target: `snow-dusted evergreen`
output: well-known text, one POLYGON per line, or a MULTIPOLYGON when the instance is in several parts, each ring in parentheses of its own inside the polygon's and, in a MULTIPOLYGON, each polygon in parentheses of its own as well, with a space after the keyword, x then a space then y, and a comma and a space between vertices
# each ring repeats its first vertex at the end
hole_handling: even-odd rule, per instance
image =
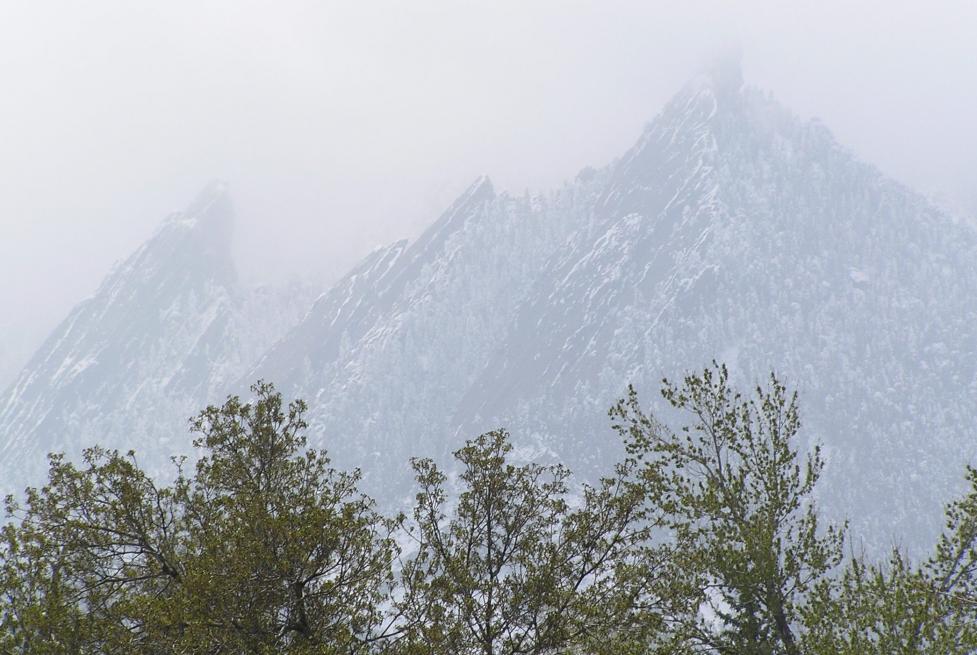
POLYGON ((941 519, 940 509, 977 452, 977 234, 841 148, 820 123, 800 121, 766 95, 743 84, 738 68, 725 66, 703 75, 685 87, 648 126, 631 151, 602 170, 587 169, 554 193, 514 196, 496 191, 487 179, 478 180, 414 243, 401 242, 374 252, 314 304, 300 323, 258 357, 287 319, 258 327, 274 297, 249 304, 234 279, 224 234, 225 198, 211 194, 186 213, 173 218, 58 329, 0 403, 0 454, 4 471, 20 470, 50 449, 98 442, 136 447, 154 457, 187 449, 184 416, 259 377, 310 403, 313 445, 326 447, 342 465, 363 466, 371 492, 393 503, 408 490, 408 456, 445 457, 466 438, 501 425, 510 429, 523 457, 558 457, 589 474, 602 470, 621 454, 605 413, 631 382, 654 403, 659 381, 718 360, 727 362, 740 382, 748 385, 774 371, 799 389, 808 438, 824 443, 828 464, 820 494, 831 514, 852 516, 856 535, 874 546, 929 538, 941 519))

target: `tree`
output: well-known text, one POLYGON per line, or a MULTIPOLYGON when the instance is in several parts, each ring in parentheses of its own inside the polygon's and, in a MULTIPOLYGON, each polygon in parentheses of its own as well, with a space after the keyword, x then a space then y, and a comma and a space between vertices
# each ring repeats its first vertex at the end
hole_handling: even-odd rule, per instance
POLYGON ((391 566, 396 548, 390 534, 392 524, 377 514, 370 499, 357 492, 358 474, 333 470, 324 454, 305 448, 304 403, 298 401, 286 406, 270 384, 257 383, 251 404, 231 396, 222 407, 209 407, 191 422, 203 454, 189 478, 179 462, 174 483, 160 487, 138 465, 134 455, 94 448, 86 451, 80 469, 58 456, 51 457, 48 485, 28 491, 23 509, 8 498, 8 512, 18 520, 4 526, 3 598, 0 607, 8 653, 356 653, 372 651, 391 630, 382 606, 393 582, 391 566))
POLYGON ((949 504, 946 509, 946 526, 933 555, 924 568, 930 590, 941 598, 947 608, 943 614, 945 623, 958 624, 966 627, 960 641, 969 645, 972 652, 977 651, 977 469, 967 466, 966 475, 969 491, 961 498, 949 504))
POLYGON ((584 486, 579 507, 572 507, 569 496, 569 471, 561 466, 515 465, 510 462, 512 447, 505 431, 494 431, 468 442, 455 456, 462 466, 458 481, 462 489, 453 508, 448 505, 447 477, 431 460, 413 460, 419 486, 412 532, 418 549, 403 569, 408 610, 418 620, 407 650, 412 653, 503 655, 576 652, 613 653, 642 652, 662 625, 655 585, 663 562, 660 552, 647 544, 657 522, 646 508, 643 488, 630 482, 624 470, 594 486, 584 486))
POLYGON ((725 367, 716 365, 675 385, 664 380, 663 399, 689 420, 676 431, 642 410, 634 389, 609 412, 629 452, 611 475, 592 485, 571 485, 571 473, 562 465, 515 464, 508 434, 501 430, 481 435, 456 452, 457 475, 443 472, 429 459, 412 460, 419 490, 411 517, 384 518, 358 489, 359 473, 334 470, 323 453, 306 448, 303 402, 284 403, 269 384, 254 385, 252 403, 231 396, 222 407, 209 407, 190 422, 202 455, 187 475, 185 460, 176 460, 174 482, 162 485, 140 467, 134 454, 89 448, 80 467, 52 454, 47 485, 27 491, 23 505, 7 498, 8 521, 0 531, 0 655, 202 654, 513 655, 680 653, 706 652, 733 655, 977 654, 977 470, 968 468, 969 492, 946 508, 946 528, 930 558, 918 565, 896 550, 885 564, 869 564, 854 555, 840 568, 844 528, 821 527, 812 495, 824 464, 817 446, 801 460, 796 443, 800 427, 796 398, 774 377, 747 399, 732 390, 725 367))
POLYGON ((676 540, 678 563, 701 590, 701 610, 686 617, 683 628, 685 643, 720 653, 798 655, 802 605, 811 588, 840 562, 843 530, 832 527, 822 530, 811 495, 824 464, 816 446, 800 465, 798 461, 796 439, 800 426, 795 394, 788 396, 785 387, 772 375, 767 389, 756 387, 754 398, 744 399, 730 387, 727 368, 715 364, 698 375, 687 375, 680 386, 664 380, 661 394, 671 407, 692 419, 676 433, 642 410, 634 389, 611 410, 611 416, 631 455, 645 464, 639 475, 647 488, 647 496, 660 502, 676 540))
POLYGON ((933 555, 921 564, 915 565, 902 553, 894 551, 886 565, 865 564, 861 557, 852 557, 840 579, 822 581, 804 615, 808 630, 805 640, 806 652, 816 655, 889 655, 971 655, 977 652, 977 471, 968 467, 967 477, 971 487, 969 493, 946 507, 947 524, 933 555))
POLYGON ((51 545, 46 538, 29 527, 18 529, 13 524, 4 525, 0 542, 0 641, 0 654, 37 653, 42 655, 86 652, 83 646, 93 641, 92 635, 96 630, 90 616, 79 606, 71 601, 74 591, 64 574, 59 549, 51 545))

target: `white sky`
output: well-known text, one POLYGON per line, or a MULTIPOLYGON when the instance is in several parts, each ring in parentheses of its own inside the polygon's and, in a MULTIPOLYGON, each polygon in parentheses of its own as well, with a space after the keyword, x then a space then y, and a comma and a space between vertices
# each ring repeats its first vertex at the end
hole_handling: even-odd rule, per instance
POLYGON ((38 343, 75 302, 91 293, 112 264, 136 247, 168 212, 182 208, 209 179, 227 179, 239 213, 235 247, 241 267, 250 281, 279 280, 294 274, 329 279, 375 245, 417 233, 476 176, 487 172, 502 189, 551 188, 587 165, 602 165, 625 150, 668 98, 718 50, 734 44, 742 49, 745 76, 801 115, 820 117, 842 142, 899 179, 971 211, 977 203, 977 2, 828 1, 646 2, 545 0, 425 1, 89 0, 0 0, 0 384, 4 364, 38 343))

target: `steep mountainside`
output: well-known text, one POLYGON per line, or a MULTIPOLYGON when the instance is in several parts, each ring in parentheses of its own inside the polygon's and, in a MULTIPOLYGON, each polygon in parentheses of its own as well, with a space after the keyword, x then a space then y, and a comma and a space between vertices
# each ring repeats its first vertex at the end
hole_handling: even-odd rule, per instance
POLYGON ((767 97, 728 74, 694 84, 671 103, 620 163, 595 210, 603 228, 591 238, 575 240, 540 279, 497 355, 470 389, 454 420, 469 434, 500 422, 541 438, 563 453, 584 453, 600 462, 606 428, 603 411, 631 380, 652 400, 661 376, 676 377, 715 358, 727 362, 747 385, 774 370, 800 389, 808 438, 825 444, 829 463, 821 494, 832 513, 852 516, 857 537, 888 546, 891 535, 923 535, 941 524, 940 504, 960 483, 963 465, 977 456, 973 419, 977 414, 977 244, 974 233, 844 151, 819 124, 799 122, 767 97))
POLYGON ((223 186, 215 182, 186 211, 169 216, 148 241, 111 273, 92 297, 78 305, 46 341, 0 400, 0 453, 6 490, 37 479, 45 464, 44 454, 55 449, 77 455, 81 448, 97 443, 118 448, 137 448, 142 461, 157 468, 165 466, 169 454, 189 451, 186 418, 208 402, 215 401, 253 360, 301 316, 302 294, 279 298, 267 290, 245 291, 238 284, 229 249, 233 213, 223 186))
POLYGON ((466 437, 502 424, 510 428, 528 457, 556 455, 585 470, 601 469, 620 454, 607 425, 606 410, 631 381, 654 403, 659 380, 720 359, 729 363, 742 383, 751 385, 774 370, 800 389, 809 440, 823 442, 830 462, 821 494, 830 513, 852 516, 857 537, 884 546, 896 535, 926 536, 940 521, 940 504, 958 486, 963 466, 977 454, 971 423, 977 412, 977 242, 974 233, 842 149, 818 122, 801 122, 766 95, 743 85, 737 69, 717 69, 688 85, 647 128, 635 146, 604 172, 588 172, 555 194, 531 199, 509 199, 479 182, 415 244, 379 251, 319 301, 305 322, 270 352, 258 370, 311 402, 316 436, 345 462, 364 466, 377 494, 398 493, 405 488, 407 455, 445 456, 466 437))
POLYGON ((0 323, 0 388, 4 388, 13 381, 23 364, 23 360, 30 354, 31 350, 26 344, 26 335, 15 333, 12 327, 0 323))
POLYGON ((586 221, 601 175, 592 172, 587 179, 551 195, 514 198, 496 193, 487 178, 478 180, 413 244, 398 243, 376 252, 315 303, 305 320, 268 353, 246 379, 262 378, 277 381, 284 391, 308 399, 313 431, 343 463, 360 464, 384 494, 392 488, 404 489, 406 464, 409 456, 442 455, 457 444, 444 433, 453 409, 489 361, 546 260, 563 242, 569 227, 586 221))
POLYGON ((363 467, 369 491, 391 504, 409 490, 409 456, 446 458, 466 438, 503 424, 511 430, 524 458, 558 457, 589 475, 610 465, 620 452, 605 412, 631 382, 655 405, 659 381, 718 360, 727 362, 742 385, 760 381, 773 370, 800 390, 807 439, 824 443, 828 465, 820 494, 829 513, 852 516, 856 537, 872 548, 927 540, 940 522, 941 503, 958 487, 964 464, 977 456, 977 233, 852 156, 819 123, 800 121, 763 93, 744 85, 736 68, 718 68, 687 85, 651 122, 631 150, 603 170, 588 169, 554 193, 515 196, 497 192, 486 178, 478 180, 414 243, 400 242, 374 252, 304 313, 302 293, 244 292, 237 283, 227 248, 229 206, 222 190, 212 189, 185 212, 174 216, 51 336, 0 402, 0 470, 23 478, 50 449, 76 450, 93 442, 137 448, 154 467, 172 451, 186 452, 185 417, 260 377, 309 402, 312 442, 327 447, 339 464, 363 467))

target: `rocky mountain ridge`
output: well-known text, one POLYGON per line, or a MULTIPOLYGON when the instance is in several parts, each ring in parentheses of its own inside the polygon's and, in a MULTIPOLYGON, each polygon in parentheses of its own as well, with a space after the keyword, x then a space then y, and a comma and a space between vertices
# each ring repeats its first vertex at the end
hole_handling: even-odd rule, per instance
POLYGON ((302 315, 305 305, 302 291, 293 289, 289 297, 276 297, 267 290, 246 290, 239 284, 229 249, 233 213, 225 186, 214 182, 185 211, 169 215, 145 244, 110 272, 93 296, 77 305, 37 351, 0 400, 0 460, 9 489, 41 478, 47 451, 64 451, 76 457, 82 448, 95 444, 139 451, 142 460, 158 470, 166 467, 170 455, 188 452, 186 418, 227 390, 230 382, 302 315))
POLYGON ((511 430, 523 458, 560 458, 587 476, 603 471, 621 454, 605 412, 632 382, 656 408, 658 381, 718 360, 728 362, 740 384, 751 385, 775 371, 800 391, 807 443, 821 442, 829 461, 820 497, 831 516, 852 516, 856 538, 881 549, 896 539, 927 541, 940 522, 940 506, 959 486, 964 464, 975 461, 974 419, 977 408, 977 233, 843 149, 820 122, 799 120, 764 93, 745 85, 737 68, 720 67, 688 83, 647 127, 633 148, 603 169, 587 169, 555 192, 515 196, 497 191, 486 177, 475 182, 419 239, 376 250, 308 308, 273 312, 284 320, 258 327, 276 298, 251 299, 236 283, 226 248, 225 195, 208 192, 192 209, 174 217, 53 334, 0 402, 0 466, 8 472, 54 448, 101 442, 149 452, 154 459, 187 446, 170 416, 184 417, 261 377, 309 403, 312 445, 326 447, 340 465, 363 467, 369 491, 392 504, 409 494, 409 456, 431 456, 444 460, 464 439, 502 424, 511 430))

